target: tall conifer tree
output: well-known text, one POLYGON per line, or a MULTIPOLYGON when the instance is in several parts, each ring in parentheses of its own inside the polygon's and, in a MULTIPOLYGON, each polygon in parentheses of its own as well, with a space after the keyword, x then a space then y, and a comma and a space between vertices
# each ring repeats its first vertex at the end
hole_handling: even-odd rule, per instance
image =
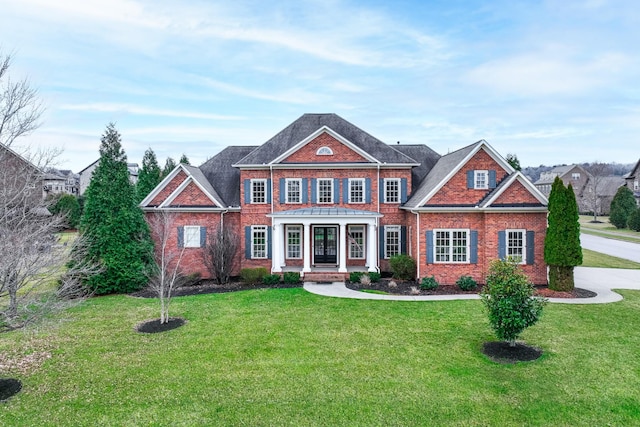
POLYGON ((166 160, 164 167, 162 171, 162 177, 163 179, 171 173, 171 172, 176 166, 176 164, 173 158, 169 157, 166 160))
POLYGON ((162 171, 159 166, 156 155, 153 150, 150 148, 145 151, 142 162, 142 167, 139 173, 136 186, 137 196, 137 201, 140 202, 159 184, 162 179, 162 171))
POLYGON ((545 261, 549 266, 549 287, 554 290, 561 291, 571 291, 574 287, 573 270, 575 266, 582 264, 582 251, 580 243, 579 215, 574 192, 571 185, 566 188, 560 178, 556 177, 553 184, 549 199, 549 206, 548 227, 545 242, 544 255, 545 261))
POLYGON ((151 260, 153 245, 142 211, 137 205, 134 186, 130 183, 126 155, 121 145, 121 138, 113 123, 109 123, 101 140, 100 160, 86 191, 84 210, 81 222, 81 233, 88 238, 89 245, 87 257, 92 261, 100 262, 104 268, 103 272, 87 279, 86 285, 98 294, 125 293, 139 289, 147 283, 145 274, 151 260))
POLYGON ((179 161, 179 163, 184 164, 190 165, 190 162, 187 156, 183 153, 179 161))

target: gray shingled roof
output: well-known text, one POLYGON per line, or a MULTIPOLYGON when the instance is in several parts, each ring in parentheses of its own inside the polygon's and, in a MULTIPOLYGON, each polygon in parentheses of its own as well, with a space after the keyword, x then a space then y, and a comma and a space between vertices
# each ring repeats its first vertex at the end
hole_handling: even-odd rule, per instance
POLYGON ((381 214, 372 211, 358 210, 339 207, 335 208, 321 207, 312 207, 308 208, 304 208, 277 212, 270 215, 303 216, 322 216, 326 217, 333 216, 373 216, 380 217, 381 214))
POLYGON ((410 208, 414 208, 434 189, 443 181, 446 176, 462 162, 462 160, 480 144, 485 141, 481 140, 480 141, 443 156, 436 163, 423 181, 404 206, 410 208))
POLYGON ((185 164, 182 165, 189 171, 193 178, 195 180, 208 192, 212 195, 215 199, 224 204, 225 202, 211 184, 209 180, 205 176, 201 169, 197 167, 185 164))
POLYGON ((381 162, 400 164, 405 163, 415 163, 413 160, 335 114, 304 114, 276 135, 242 159, 236 164, 249 165, 263 165, 271 162, 319 129, 325 125, 376 159, 381 162))
POLYGON ((391 145, 391 147, 401 152, 414 160, 421 165, 412 169, 412 185, 411 194, 413 194, 419 187, 423 180, 429 173, 441 157, 440 155, 427 146, 422 144, 412 145, 391 145))
POLYGON ((226 203, 227 207, 235 207, 240 206, 240 170, 231 166, 257 148, 254 146, 229 146, 210 159, 203 163, 199 168, 218 195, 223 203, 226 203))

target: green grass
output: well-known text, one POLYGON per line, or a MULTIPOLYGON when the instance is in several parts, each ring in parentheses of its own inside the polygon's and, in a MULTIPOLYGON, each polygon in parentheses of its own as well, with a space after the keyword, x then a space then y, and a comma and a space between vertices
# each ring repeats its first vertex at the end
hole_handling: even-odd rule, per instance
POLYGON ((640 263, 620 258, 597 252, 582 248, 583 256, 583 267, 617 268, 626 269, 640 269, 640 263))
POLYGON ((118 296, 94 298, 66 313, 66 319, 31 332, 17 331, 0 335, 0 354, 49 350, 53 356, 29 374, 16 374, 23 382, 23 391, 1 406, 0 425, 23 426, 137 426, 141 425, 362 426, 413 425, 458 426, 637 425, 640 421, 640 333, 640 292, 624 291, 625 301, 604 305, 548 305, 540 323, 525 332, 523 339, 545 350, 539 361, 504 366, 490 361, 481 352, 482 343, 493 339, 480 301, 418 302, 356 300, 319 297, 298 289, 259 290, 175 298, 172 312, 189 320, 185 326, 162 334, 145 335, 134 332, 135 323, 158 316, 157 301, 118 296))
POLYGON ((640 243, 640 233, 629 229, 618 229, 609 222, 609 218, 605 216, 599 216, 598 219, 602 223, 591 223, 593 217, 591 216, 581 215, 579 220, 581 229, 581 232, 592 235, 613 239, 635 243, 640 243))
POLYGON ((384 291, 371 289, 362 289, 359 291, 372 294, 377 294, 388 295, 389 293, 384 291))

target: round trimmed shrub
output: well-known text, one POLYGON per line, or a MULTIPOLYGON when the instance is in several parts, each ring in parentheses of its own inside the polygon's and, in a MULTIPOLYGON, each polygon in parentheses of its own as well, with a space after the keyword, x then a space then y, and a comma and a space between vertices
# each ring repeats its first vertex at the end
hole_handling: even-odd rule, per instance
POLYGON ((412 257, 402 254, 391 257, 389 262, 394 278, 402 280, 410 280, 415 278, 416 266, 416 261, 412 257))
POLYGON ((277 274, 269 274, 262 277, 262 283, 268 286, 273 286, 279 284, 280 280, 280 276, 277 274))
POLYGON ((420 288, 424 290, 436 290, 439 285, 439 284, 435 278, 436 277, 432 275, 432 276, 423 278, 420 284, 420 288))
POLYGON ((462 276, 456 281, 456 285, 462 290, 465 291, 469 291, 476 290, 477 288, 477 283, 472 277, 468 276, 462 276))

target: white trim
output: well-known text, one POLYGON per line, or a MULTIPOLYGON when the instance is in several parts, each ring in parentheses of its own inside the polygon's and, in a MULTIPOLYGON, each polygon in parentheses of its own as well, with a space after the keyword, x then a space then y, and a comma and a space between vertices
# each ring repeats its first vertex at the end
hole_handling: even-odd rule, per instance
POLYGON ((366 179, 364 178, 348 178, 348 187, 347 191, 348 199, 347 203, 350 204, 365 204, 366 202, 366 179), (362 192, 361 194, 362 200, 358 202, 352 200, 352 183, 356 181, 358 181, 361 183, 362 187, 362 192))
POLYGON ((316 155, 319 156, 331 156, 334 154, 332 149, 330 147, 326 146, 322 146, 316 151, 316 155))
POLYGON ((431 249, 433 252, 433 264, 470 264, 471 252, 470 244, 471 236, 470 229, 462 228, 458 229, 452 228, 441 228, 437 229, 433 229, 433 241, 431 245, 431 249), (447 232, 451 233, 458 232, 465 232, 466 236, 466 251, 465 255, 466 259, 465 261, 453 261, 453 247, 452 242, 453 238, 451 234, 449 236, 449 261, 438 261, 436 249, 437 235, 438 232, 447 232))
MULTIPOLYGON (((361 260, 366 259, 367 237, 367 226, 364 224, 349 224, 347 227, 347 255, 348 259, 353 260, 361 260), (361 229, 360 231, 362 234, 362 243, 360 249, 362 253, 362 257, 352 257, 351 254, 352 240, 351 233, 352 233, 351 229, 357 227, 361 229)), ((352 242, 356 245, 358 245, 354 238, 352 242)))
POLYGON ((251 228, 251 243, 250 241, 251 246, 250 250, 251 254, 251 259, 268 259, 268 249, 270 243, 268 237, 268 226, 264 225, 252 225, 251 228), (264 238, 265 242, 264 249, 264 256, 255 256, 255 246, 254 239, 256 231, 264 231, 264 238))
POLYGON ((529 191, 541 204, 545 205, 545 211, 548 200, 540 190, 533 184, 519 171, 507 179, 506 183, 502 184, 498 190, 488 199, 482 204, 482 207, 485 208, 489 207, 512 185, 514 181, 518 181, 526 187, 529 191))
POLYGON ((421 165, 418 163, 386 163, 382 164, 378 163, 347 163, 329 162, 327 163, 289 163, 257 165, 249 164, 235 164, 231 166, 244 170, 260 170, 271 169, 275 170, 294 169, 308 168, 321 169, 375 169, 379 167, 381 169, 410 169, 421 165))
POLYGON ((303 255, 303 245, 306 244, 303 240, 303 229, 302 225, 298 224, 287 224, 285 227, 285 240, 284 244, 285 248, 285 259, 302 259, 303 255), (297 229, 299 236, 299 257, 289 257, 289 233, 290 229, 297 229))
POLYGON ((201 247, 200 242, 200 236, 201 230, 200 232, 201 227, 197 226, 185 225, 183 228, 183 244, 184 248, 197 248, 201 247), (192 241, 188 243, 187 234, 187 230, 195 231, 195 235, 196 236, 191 236, 192 240, 195 237, 195 243, 192 241))
POLYGON ((522 234, 522 260, 517 264, 524 265, 527 263, 527 229, 505 229, 505 258, 509 258, 509 232, 518 232, 522 234))
POLYGON ((401 178, 383 178, 383 203, 388 204, 400 204, 402 199, 402 194, 401 178), (397 183, 397 200, 392 202, 388 201, 387 194, 387 182, 391 182, 394 181, 397 183))
POLYGON ((334 191, 335 193, 334 182, 334 178, 316 178, 316 199, 315 203, 318 204, 328 205, 331 204, 335 204, 334 195, 335 197, 334 191), (329 181, 331 188, 330 192, 330 196, 331 200, 327 202, 320 201, 320 182, 323 181, 329 181))
POLYGON ((474 170, 473 177, 473 189, 485 190, 489 189, 489 171, 487 170, 474 170), (485 185, 481 187, 479 186, 478 185, 478 175, 481 175, 479 174, 484 174, 485 180, 484 178, 485 185))
POLYGON ((249 191, 250 195, 249 200, 249 204, 260 204, 260 205, 268 203, 267 198, 268 200, 267 193, 267 179, 265 178, 256 178, 252 179, 249 179, 249 191), (254 192, 253 183, 256 182, 263 182, 264 186, 264 201, 260 202, 258 202, 254 201, 254 192))
POLYGON ((150 193, 143 200, 140 204, 140 206, 147 206, 166 186, 170 182, 176 177, 180 170, 183 170, 188 178, 191 174, 181 165, 183 164, 178 164, 150 193))
POLYGON ((222 208, 223 205, 212 196, 192 175, 188 175, 186 179, 158 206, 163 208, 168 206, 185 190, 188 185, 192 182, 202 191, 205 196, 218 207, 222 208))
POLYGON ((373 157, 368 153, 358 147, 342 136, 325 125, 320 128, 295 145, 273 160, 268 164, 275 164, 282 161, 322 134, 326 133, 339 141, 355 152, 371 162, 376 163, 382 163, 373 157))
POLYGON ((302 195, 303 193, 302 178, 285 178, 285 200, 284 204, 301 204, 303 199, 302 195), (299 198, 298 202, 289 200, 289 190, 288 186, 289 182, 295 182, 293 181, 298 182, 299 188, 299 192, 298 196, 299 198))

